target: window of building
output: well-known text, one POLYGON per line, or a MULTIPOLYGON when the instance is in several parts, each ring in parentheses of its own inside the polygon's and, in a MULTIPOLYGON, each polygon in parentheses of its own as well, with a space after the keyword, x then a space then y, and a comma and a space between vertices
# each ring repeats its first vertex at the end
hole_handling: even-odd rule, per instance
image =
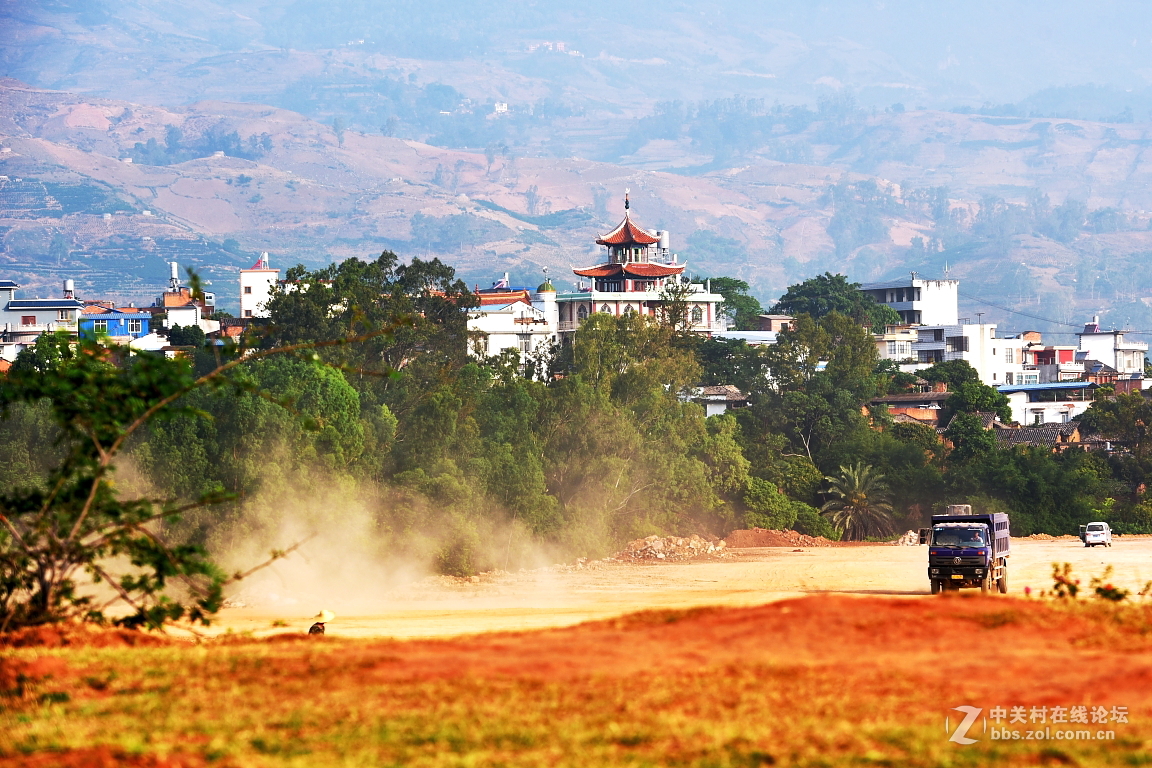
POLYGON ((1015 363, 1015 350, 1012 348, 1007 348, 1004 353, 1005 357, 1005 362, 1010 364, 1015 363))
POLYGON ((937 342, 943 341, 944 337, 943 338, 943 333, 944 333, 942 329, 936 329, 932 331, 933 335, 933 340, 937 342))
POLYGON ((1067 411, 1063 411, 1060 413, 1061 421, 1062 423, 1066 423, 1070 421, 1070 413, 1067 411))
POLYGON ((244 316, 247 317, 253 317, 253 310, 249 309, 245 310, 244 311, 244 316))
POLYGON ((1030 374, 1026 373, 1019 376, 1020 381, 1017 383, 1024 384, 1038 384, 1039 373, 1034 373, 1030 374))
POLYGON ((1011 386, 1014 382, 1014 374, 1011 372, 1007 372, 1005 378, 1005 383, 1011 386))
POLYGON ((612 314, 612 307, 606 303, 601 305, 600 312, 603 313, 612 314))
POLYGON ((244 286, 243 290, 244 294, 251 294, 252 292, 252 287, 250 286, 244 286))
POLYGON ((1033 425, 1039 425, 1043 424, 1043 410, 1032 410, 1033 421, 1033 425))
POLYGON ((59 310, 58 313, 57 318, 59 322, 70 322, 71 318, 70 310, 59 310))
POLYGON ((918 361, 922 363, 933 363, 943 362, 943 350, 918 350, 918 361))
POLYGON ((703 320, 703 311, 701 307, 697 305, 692 307, 691 314, 691 322, 694 324, 700 324, 703 320))
POLYGON ((97 333, 107 333, 108 325, 108 321, 105 319, 98 319, 93 321, 93 331, 97 333))
POLYGON ((130 334, 138 334, 142 332, 142 319, 128 319, 128 330, 130 334))
POLYGON ((577 315, 578 321, 582 322, 587 318, 588 312, 586 305, 580 305, 577 311, 577 315))
POLYGON ((948 337, 946 341, 948 351, 953 352, 965 352, 969 351, 969 340, 967 336, 956 336, 954 337, 948 337))
POLYGON ((519 348, 522 353, 527 353, 532 351, 532 338, 531 334, 518 334, 519 348))
POLYGON ((635 310, 633 306, 629 304, 625 306, 624 313, 627 314, 634 314, 635 310))
POLYGON ((36 325, 36 316, 21 316, 21 326, 32 326, 36 325))

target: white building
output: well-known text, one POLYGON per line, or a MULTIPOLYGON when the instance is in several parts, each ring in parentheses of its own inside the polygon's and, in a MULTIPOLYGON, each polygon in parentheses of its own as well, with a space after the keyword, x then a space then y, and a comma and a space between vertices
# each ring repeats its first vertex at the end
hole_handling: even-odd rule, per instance
POLYGON ((917 354, 914 347, 919 338, 918 332, 915 327, 904 325, 897 326, 887 326, 884 334, 875 334, 874 338, 879 358, 904 363, 917 360, 917 354))
POLYGON ((1022 425, 1027 426, 1067 422, 1088 410, 1092 403, 1097 384, 1084 381, 1074 382, 1055 382, 1044 384, 1024 384, 1000 386, 997 390, 1007 396, 1012 410, 1012 419, 1022 425))
POLYGON ((959 322, 958 313, 958 280, 929 280, 917 278, 913 272, 910 278, 874 283, 863 284, 860 290, 882 304, 889 306, 900 315, 902 323, 908 325, 955 325, 959 322))
POLYGON ((85 304, 74 297, 74 285, 72 280, 65 280, 63 294, 61 298, 47 298, 17 299, 15 295, 19 285, 13 281, 3 280, 0 285, 0 341, 8 343, 3 346, 5 354, 15 355, 25 346, 33 343, 42 333, 63 330, 74 336, 78 330, 78 320, 85 304))
POLYGON ((1125 341, 1125 331, 1101 331, 1099 324, 1099 318, 1094 316, 1079 335, 1079 350, 1085 354, 1085 359, 1098 361, 1113 368, 1120 374, 1144 374, 1144 360, 1148 350, 1148 343, 1125 341))
POLYGON ((729 409, 747 407, 749 398, 733 385, 720 385, 694 388, 680 398, 684 400, 694 402, 704 407, 706 417, 716 416, 725 414, 729 409))
POLYGON ((965 360, 976 370, 982 382, 990 386, 997 386, 1017 381, 1025 369, 1024 349, 1029 342, 1019 336, 1011 338, 996 338, 996 324, 956 324, 916 327, 917 339, 912 346, 917 362, 909 370, 919 370, 941 362, 952 360, 965 360))
POLYGON ((478 357, 495 356, 507 349, 517 349, 521 354, 521 359, 524 363, 528 355, 542 353, 556 341, 555 306, 555 291, 550 282, 546 282, 533 294, 526 290, 496 290, 483 292, 478 295, 481 306, 469 311, 468 326, 471 354, 478 357), (549 304, 553 311, 550 319, 549 304))
POLYGON ((218 321, 210 319, 215 310, 215 294, 205 292, 202 299, 193 297, 191 288, 180 285, 178 262, 170 262, 170 275, 168 289, 157 298, 153 308, 163 309, 162 313, 158 311, 153 314, 164 314, 164 325, 169 329, 177 325, 183 328, 198 325, 206 334, 219 330, 220 325, 218 321))
POLYGON ((250 268, 240 270, 240 316, 246 318, 263 318, 268 317, 266 306, 268 300, 279 278, 280 269, 271 269, 267 252, 263 252, 254 266, 250 268))

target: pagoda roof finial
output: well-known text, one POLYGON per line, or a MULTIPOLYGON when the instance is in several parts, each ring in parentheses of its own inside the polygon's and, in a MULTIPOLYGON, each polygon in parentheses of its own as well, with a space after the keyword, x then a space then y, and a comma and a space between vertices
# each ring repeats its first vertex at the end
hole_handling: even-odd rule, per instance
POLYGON ((625 194, 624 207, 627 212, 630 207, 630 203, 629 199, 630 189, 626 187, 625 194))

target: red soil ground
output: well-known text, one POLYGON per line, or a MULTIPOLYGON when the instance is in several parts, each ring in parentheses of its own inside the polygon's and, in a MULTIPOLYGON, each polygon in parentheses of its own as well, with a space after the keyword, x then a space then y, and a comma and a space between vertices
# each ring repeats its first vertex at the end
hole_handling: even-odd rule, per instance
MULTIPOLYGON (((642 691, 653 681, 684 681, 683 702, 738 697, 739 680, 753 674, 762 686, 792 693, 791 706, 804 710, 806 691, 819 689, 867 719, 873 702, 884 702, 886 717, 896 713, 917 729, 940 728, 951 708, 965 704, 984 707, 1096 705, 1128 707, 1131 724, 1116 726, 1132 749, 1152 736, 1152 606, 1115 607, 1097 600, 1070 604, 972 595, 925 599, 901 599, 821 595, 749 608, 710 608, 681 611, 648 611, 567 628, 430 640, 353 640, 286 633, 260 640, 233 637, 206 643, 210 658, 263 658, 260 666, 242 667, 207 685, 239 686, 253 698, 354 694, 362 701, 431 683, 451 686, 553 684, 597 698, 606 680, 642 691)), ((74 702, 107 697, 110 692, 87 690, 82 680, 92 671, 70 667, 68 651, 48 657, 0 660, 0 677, 32 679, 51 675, 53 687, 70 690, 74 702)), ((96 749, 0 758, 0 766, 97 766, 125 764, 157 767, 194 765, 177 757, 118 762, 115 753, 96 749)), ((807 716, 821 719, 822 709, 807 716)))
POLYGON ((814 537, 802 534, 793 530, 782 531, 757 528, 735 530, 730 532, 724 539, 728 548, 794 547, 825 547, 841 544, 822 537, 814 537))

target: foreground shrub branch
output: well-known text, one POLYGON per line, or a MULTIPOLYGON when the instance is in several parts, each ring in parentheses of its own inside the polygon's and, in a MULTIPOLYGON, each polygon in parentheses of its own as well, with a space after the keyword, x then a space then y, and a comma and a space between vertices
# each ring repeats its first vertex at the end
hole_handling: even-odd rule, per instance
POLYGON ((129 438, 151 420, 196 411, 179 406, 181 397, 203 386, 247 389, 252 385, 229 375, 236 367, 273 355, 289 354, 323 364, 316 350, 359 342, 390 333, 392 327, 343 339, 254 350, 234 346, 226 348, 215 369, 195 377, 189 362, 150 355, 126 356, 91 339, 73 343, 65 336, 41 336, 32 364, 14 367, 0 388, 0 410, 6 415, 15 403, 45 404, 60 431, 57 442, 64 457, 38 486, 4 489, 0 494, 0 631, 76 618, 101 622, 109 620, 105 612, 114 606, 126 606, 130 611, 114 620, 121 626, 158 628, 175 619, 206 624, 222 604, 224 587, 279 559, 300 545, 271 553, 270 559, 250 570, 228 575, 212 562, 203 546, 166 540, 161 532, 190 510, 235 498, 235 494, 209 493, 189 503, 150 498, 123 500, 113 482, 114 464, 129 438), (103 584, 113 595, 99 604, 91 591, 103 584))

